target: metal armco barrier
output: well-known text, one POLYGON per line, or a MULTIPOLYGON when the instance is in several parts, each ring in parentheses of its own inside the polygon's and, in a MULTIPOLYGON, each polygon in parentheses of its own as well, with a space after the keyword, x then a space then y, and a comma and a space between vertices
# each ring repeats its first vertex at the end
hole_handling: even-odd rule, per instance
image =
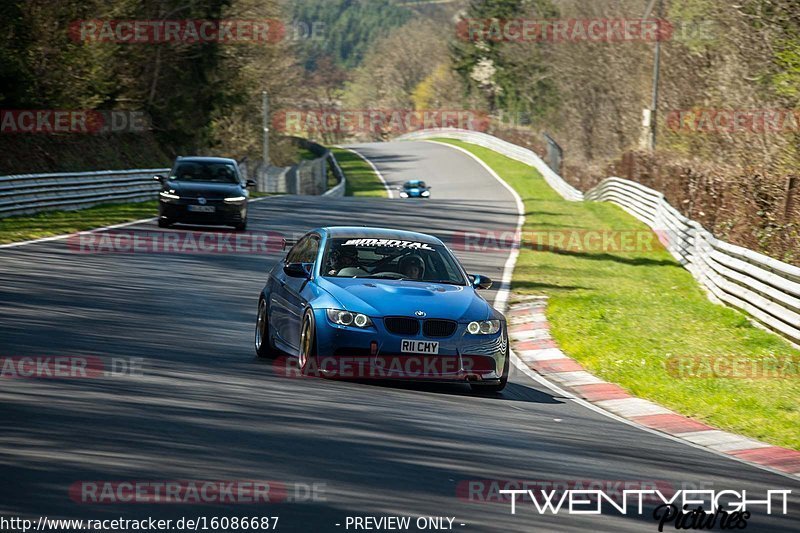
MULTIPOLYGON (((154 200, 161 186, 153 179, 153 175, 170 173, 170 168, 88 172, 35 174, 0 176, 0 218, 15 215, 21 215, 56 210, 75 210, 106 203, 135 202, 154 200)), ((291 174, 293 181, 289 190, 294 193, 337 196, 344 196, 344 176, 332 153, 328 151, 323 157, 306 163, 296 172, 291 174), (339 181, 338 185, 327 192, 327 169, 329 164, 339 181)), ((247 175, 248 163, 240 162, 242 174, 247 175)), ((258 174, 259 166, 254 165, 258 174)))
MULTIPOLYGON (((250 177, 256 181, 258 185, 257 191, 263 192, 309 195, 321 195, 326 193, 328 172, 329 168, 336 174, 339 165, 333 166, 331 162, 336 160, 330 151, 326 150, 321 156, 315 159, 302 161, 290 167, 278 167, 272 166, 266 167, 261 160, 253 165, 254 169, 250 177)), ((337 174, 337 178, 341 183, 341 174, 337 174)))
POLYGON ((322 196, 341 197, 345 196, 346 182, 346 177, 339 165, 333 153, 329 151, 327 154, 332 171, 338 180, 338 184, 325 192, 322 196))
POLYGON ((63 210, 78 209, 109 202, 135 202, 155 199, 160 187, 153 179, 153 175, 167 173, 171 169, 139 169, 133 170, 67 173, 33 174, 4 176, 0 177, 0 217, 33 213, 49 210, 63 210))
POLYGON ((536 153, 487 134, 462 130, 438 129, 421 131, 399 137, 403 140, 424 139, 440 137, 458 139, 485 147, 534 167, 561 196, 570 201, 586 200, 613 202, 653 229, 670 253, 705 287, 712 298, 744 311, 761 324, 795 342, 800 344, 800 268, 790 265, 754 251, 719 240, 698 223, 684 216, 666 201, 663 194, 633 181, 611 176, 584 194, 568 184, 550 169, 536 153))

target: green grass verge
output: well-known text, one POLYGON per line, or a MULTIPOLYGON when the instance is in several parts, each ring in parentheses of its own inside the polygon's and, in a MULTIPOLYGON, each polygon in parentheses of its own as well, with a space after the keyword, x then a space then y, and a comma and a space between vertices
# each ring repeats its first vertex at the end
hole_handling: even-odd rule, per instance
POLYGON ((157 200, 138 203, 112 204, 102 205, 75 211, 56 211, 27 216, 15 216, 0 219, 0 244, 15 242, 77 232, 156 216, 158 211, 157 200))
MULTIPOLYGON (((800 356, 800 352, 775 335, 755 327, 740 313, 709 301, 692 276, 657 242, 653 251, 623 252, 564 251, 558 252, 534 250, 530 239, 526 236, 513 276, 512 289, 517 294, 547 294, 550 298, 547 312, 553 335, 562 350, 601 378, 618 384, 636 396, 645 398, 716 427, 791 448, 800 449, 800 369, 795 368, 793 379, 726 379, 674 378, 667 372, 665 362, 671 357, 741 357, 750 360, 767 360, 773 357, 800 356)), ((443 139, 447 143, 461 146, 481 158, 517 191, 526 205, 525 232, 572 230, 645 230, 649 229, 613 203, 567 202, 554 192, 533 168, 476 145, 443 139)))
POLYGON ((345 194, 347 196, 376 197, 387 197, 386 191, 383 184, 369 164, 356 154, 344 149, 336 148, 330 148, 335 156, 347 179, 345 194))
POLYGON ((301 147, 297 147, 297 161, 306 160, 313 160, 319 158, 316 154, 310 150, 306 148, 301 147))

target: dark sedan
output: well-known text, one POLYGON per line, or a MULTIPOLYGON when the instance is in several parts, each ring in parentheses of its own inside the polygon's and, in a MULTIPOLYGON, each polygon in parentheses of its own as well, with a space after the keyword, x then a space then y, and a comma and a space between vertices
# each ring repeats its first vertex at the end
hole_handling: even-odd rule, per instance
POLYGON ((244 181, 235 159, 204 157, 182 157, 177 159, 169 176, 154 176, 163 185, 159 197, 159 227, 168 227, 175 223, 185 223, 207 225, 231 225, 239 231, 245 230, 247 223, 247 205, 249 194, 247 187, 254 186, 255 182, 251 180, 244 181))

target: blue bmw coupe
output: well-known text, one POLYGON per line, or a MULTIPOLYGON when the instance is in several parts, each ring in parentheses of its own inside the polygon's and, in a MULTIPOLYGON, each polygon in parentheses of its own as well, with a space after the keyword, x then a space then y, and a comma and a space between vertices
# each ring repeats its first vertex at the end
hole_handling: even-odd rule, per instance
POLYGON ((509 369, 509 348, 506 319, 476 292, 491 287, 492 281, 484 276, 467 274, 461 264, 439 239, 422 233, 363 227, 329 227, 312 230, 296 242, 284 259, 273 268, 259 298, 254 347, 259 357, 273 357, 282 352, 292 357, 301 372, 332 377, 468 382, 477 391, 500 391, 506 386, 509 369))

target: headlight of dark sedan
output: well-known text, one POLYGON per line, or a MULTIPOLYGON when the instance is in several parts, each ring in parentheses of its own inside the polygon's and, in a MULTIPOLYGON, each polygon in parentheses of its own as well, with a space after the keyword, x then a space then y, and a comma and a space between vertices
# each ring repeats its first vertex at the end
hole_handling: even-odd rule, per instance
POLYGON ((487 320, 483 321, 476 321, 470 322, 467 326, 467 333, 474 335, 487 335, 496 334, 500 329, 500 320, 487 320))
POLYGON ((366 315, 359 313, 354 313, 349 311, 336 309, 327 309, 327 318, 333 323, 338 325, 358 327, 359 328, 366 328, 373 325, 371 319, 366 315))
POLYGON ((240 205, 246 202, 246 196, 237 196, 235 197, 230 197, 224 198, 224 202, 225 204, 234 205, 240 205))

